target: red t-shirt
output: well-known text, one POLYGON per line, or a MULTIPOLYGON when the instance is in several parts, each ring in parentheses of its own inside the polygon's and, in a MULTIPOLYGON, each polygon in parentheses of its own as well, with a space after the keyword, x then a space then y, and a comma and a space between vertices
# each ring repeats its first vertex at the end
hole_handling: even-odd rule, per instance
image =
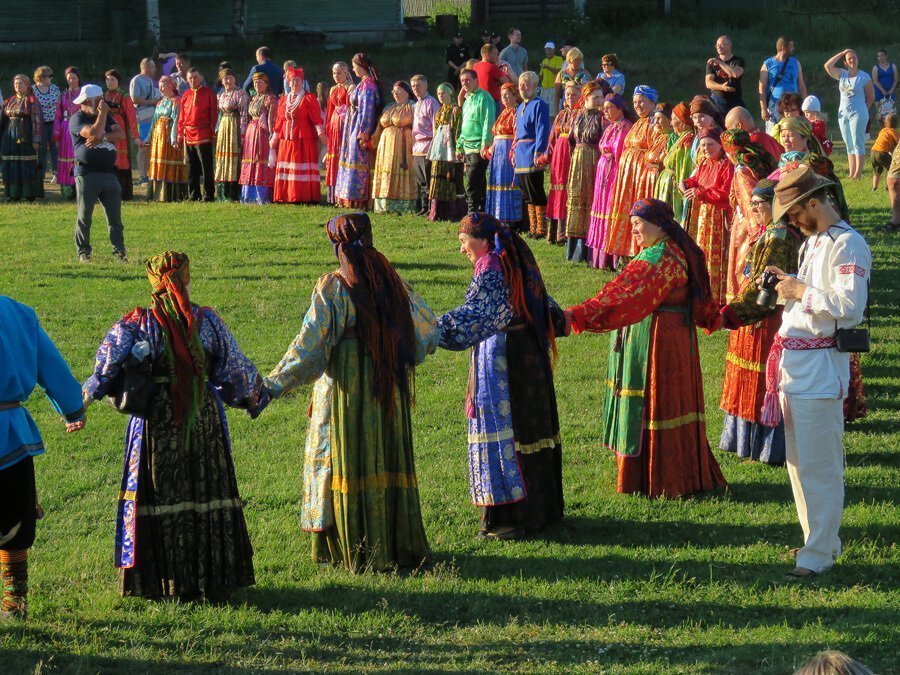
POLYGON ((485 90, 499 103, 502 83, 501 79, 504 75, 497 64, 481 61, 473 66, 473 70, 477 73, 478 77, 479 87, 485 90))

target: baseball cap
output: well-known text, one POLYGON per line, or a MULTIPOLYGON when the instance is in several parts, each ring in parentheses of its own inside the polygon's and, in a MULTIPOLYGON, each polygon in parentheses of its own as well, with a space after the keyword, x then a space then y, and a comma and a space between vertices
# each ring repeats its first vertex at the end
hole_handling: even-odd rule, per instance
POLYGON ((86 100, 91 98, 102 97, 103 95, 103 90, 98 85, 92 84, 87 84, 82 86, 78 95, 73 101, 73 103, 80 104, 86 100))
POLYGON ((553 41, 548 41, 544 46, 545 49, 555 49, 556 47, 553 41))
POLYGON ((801 107, 801 111, 821 112, 821 102, 817 97, 813 95, 808 95, 804 100, 801 107))

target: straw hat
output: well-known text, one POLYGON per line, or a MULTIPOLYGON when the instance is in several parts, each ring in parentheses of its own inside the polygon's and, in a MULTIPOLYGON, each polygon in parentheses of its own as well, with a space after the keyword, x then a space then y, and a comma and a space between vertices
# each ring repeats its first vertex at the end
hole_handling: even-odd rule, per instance
POLYGON ((775 187, 775 195, 773 211, 773 221, 777 222, 796 204, 822 188, 834 185, 833 181, 818 175, 809 166, 802 165, 797 168, 784 174, 775 187))

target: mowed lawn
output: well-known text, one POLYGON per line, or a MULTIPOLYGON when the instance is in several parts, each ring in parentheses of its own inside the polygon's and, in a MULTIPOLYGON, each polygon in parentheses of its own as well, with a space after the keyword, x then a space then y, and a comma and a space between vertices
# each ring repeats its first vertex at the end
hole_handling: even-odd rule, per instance
MULTIPOLYGON (((898 537, 897 486, 900 482, 900 341, 897 327, 900 256, 898 237, 875 229, 886 220, 886 195, 870 193, 866 182, 847 187, 855 222, 874 248, 873 349, 863 362, 871 412, 845 433, 847 486, 843 528, 844 554, 833 571, 808 584, 787 584, 788 549, 802 544, 786 472, 715 451, 731 487, 726 493, 704 498, 660 502, 615 493, 615 458, 600 446, 602 395, 609 338, 589 335, 560 340, 556 381, 564 451, 566 519, 562 530, 522 543, 476 541, 478 512, 469 502, 463 405, 469 353, 437 352, 416 372, 415 449, 425 524, 433 550, 433 564, 410 573, 354 575, 312 563, 309 538, 298 529, 308 388, 270 406, 256 422, 238 410, 229 412, 237 473, 255 552, 257 583, 222 606, 118 598, 112 558, 115 514, 126 419, 102 404, 91 408, 85 431, 68 437, 45 399, 36 393, 27 405, 43 431, 48 453, 36 460, 40 498, 47 513, 31 555, 31 616, 27 626, 0 624, 0 672, 210 672, 440 670, 642 673, 787 673, 824 647, 846 650, 880 673, 898 672, 898 537)), ((321 224, 337 211, 303 207, 132 203, 124 208, 130 264, 117 264, 109 253, 102 214, 96 213, 93 263, 74 262, 74 205, 0 205, 0 291, 33 306, 80 380, 89 375, 96 346, 113 320, 149 298, 142 262, 167 247, 188 252, 192 259, 192 298, 217 309, 264 374, 276 364, 300 326, 314 281, 337 265, 321 224)), ((439 313, 461 302, 471 275, 470 264, 459 254, 454 226, 417 218, 375 216, 376 244, 439 313)), ((610 275, 564 262, 561 248, 533 242, 549 291, 564 306, 594 295, 610 275)), ((716 446, 723 421, 719 405, 727 335, 700 336, 710 441, 716 446)))

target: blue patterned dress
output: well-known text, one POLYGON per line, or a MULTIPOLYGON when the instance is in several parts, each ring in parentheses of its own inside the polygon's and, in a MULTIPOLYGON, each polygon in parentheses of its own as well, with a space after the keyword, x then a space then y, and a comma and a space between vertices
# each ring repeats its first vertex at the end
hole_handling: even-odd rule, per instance
MULTIPOLYGON (((468 423, 468 456, 471 497, 473 504, 482 508, 482 530, 489 532, 504 528, 534 530, 559 523, 563 515, 563 504, 559 423, 549 355, 539 344, 534 332, 514 311, 509 300, 509 291, 497 255, 489 253, 478 260, 464 303, 438 319, 439 347, 456 351, 473 347, 466 404, 468 423)), ((559 308, 550 302, 556 324, 562 318, 559 308)))
POLYGON ((255 418, 270 401, 259 372, 241 350, 227 326, 211 308, 193 306, 206 358, 207 383, 198 417, 189 436, 176 426, 164 365, 165 343, 159 324, 150 312, 139 307, 111 326, 97 352, 93 374, 82 386, 85 393, 98 400, 106 396, 135 346, 146 344, 159 382, 146 418, 130 416, 127 429, 123 473, 116 523, 115 565, 120 569, 120 592, 124 595, 194 598, 199 596, 221 598, 237 588, 254 584, 252 551, 239 496, 223 403, 245 409, 255 418))
POLYGON ((371 189, 371 163, 372 149, 368 144, 378 125, 378 114, 382 101, 377 82, 370 77, 366 77, 351 91, 349 109, 343 130, 335 191, 335 196, 339 205, 354 208, 367 208, 371 189), (365 147, 360 148, 360 140, 365 147))
POLYGON ((501 113, 491 129, 494 136, 493 151, 487 173, 487 189, 485 211, 502 222, 517 223, 522 219, 522 196, 515 173, 515 169, 510 157, 515 137, 516 125, 516 108, 506 108, 501 113))

